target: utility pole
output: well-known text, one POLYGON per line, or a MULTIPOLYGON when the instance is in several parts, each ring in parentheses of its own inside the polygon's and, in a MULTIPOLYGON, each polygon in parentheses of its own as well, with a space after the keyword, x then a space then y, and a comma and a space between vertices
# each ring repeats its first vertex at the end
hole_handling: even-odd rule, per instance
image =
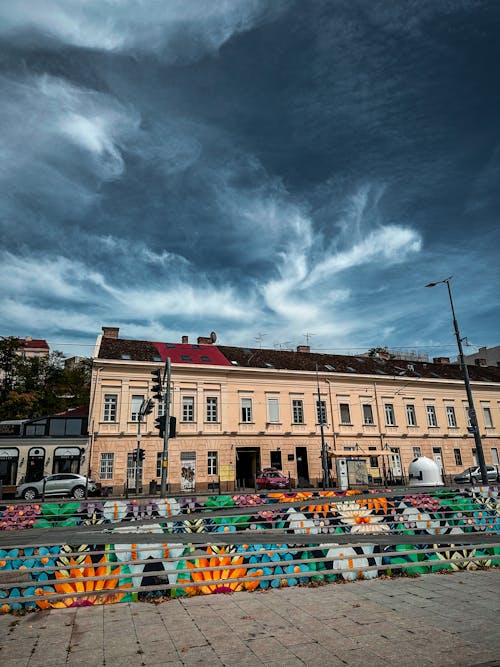
POLYGON ((136 496, 139 492, 139 472, 141 469, 141 452, 142 454, 141 445, 141 424, 144 417, 153 411, 154 403, 152 399, 144 399, 141 404, 138 414, 137 421, 138 426, 137 435, 136 455, 135 470, 135 488, 136 496))
POLYGON ((465 361, 461 339, 455 313, 450 284, 451 276, 449 278, 432 283, 427 284, 426 287, 433 287, 444 282, 447 286, 453 320, 453 324, 459 352, 460 365, 465 386, 468 402, 468 412, 471 425, 468 430, 473 432, 476 447, 476 451, 480 469, 483 484, 488 486, 488 478, 482 443, 479 430, 476 411, 474 406, 467 365, 465 361))
POLYGON ((322 408, 318 371, 318 367, 316 363, 316 378, 317 382, 318 404, 318 413, 320 425, 321 441, 322 476, 323 491, 327 488, 329 479, 328 472, 328 463, 327 452, 324 433, 324 414, 322 408))
POLYGON ((170 404, 171 382, 171 360, 169 356, 166 361, 164 380, 166 374, 166 390, 164 394, 164 415, 165 425, 163 437, 163 450, 162 457, 161 480, 160 497, 165 499, 167 491, 168 458, 168 448, 170 425, 170 404))

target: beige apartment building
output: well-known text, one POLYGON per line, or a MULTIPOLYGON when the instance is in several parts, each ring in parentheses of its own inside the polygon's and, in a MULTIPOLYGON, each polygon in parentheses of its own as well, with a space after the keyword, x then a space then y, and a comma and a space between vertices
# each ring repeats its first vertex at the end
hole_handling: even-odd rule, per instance
MULTIPOLYGON (((311 353, 308 346, 299 346, 296 351, 250 349, 217 345, 209 338, 199 338, 197 344, 190 344, 185 336, 180 344, 121 339, 117 328, 104 327, 94 350, 89 427, 90 473, 106 487, 122 492, 125 484, 135 488, 135 466, 132 453, 137 446, 138 412, 142 400, 152 396, 152 370, 163 367, 168 356, 173 364, 169 413, 177 418, 176 437, 168 440, 168 492, 203 491, 220 486, 221 493, 254 486, 257 471, 270 466, 280 469, 295 486, 320 485, 322 478, 322 445, 327 450, 333 484, 338 484, 338 460, 351 462, 349 483, 372 484, 404 481, 410 461, 421 454, 435 460, 446 478, 477 462, 473 435, 468 430, 468 404, 459 367, 441 358, 436 363, 415 361, 311 353)), ((486 463, 497 465, 500 445, 500 368, 472 366, 469 370, 486 463)), ((160 482, 163 444, 153 423, 164 407, 158 405, 141 426, 141 447, 145 453, 140 474, 144 490, 152 482, 160 482)))

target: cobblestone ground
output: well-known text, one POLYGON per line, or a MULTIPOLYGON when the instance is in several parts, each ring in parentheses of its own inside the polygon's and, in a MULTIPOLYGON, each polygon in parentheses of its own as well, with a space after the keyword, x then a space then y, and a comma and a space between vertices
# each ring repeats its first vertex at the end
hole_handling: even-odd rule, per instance
POLYGON ((173 600, 158 605, 135 603, 39 612, 20 617, 9 615, 0 616, 0 664, 4 667, 60 667, 64 665, 147 667, 193 665, 240 667, 292 667, 296 665, 398 667, 465 666, 500 666, 500 635, 498 619, 500 584, 500 569, 483 571, 366 581, 310 588, 294 588, 255 593, 203 596, 173 600))

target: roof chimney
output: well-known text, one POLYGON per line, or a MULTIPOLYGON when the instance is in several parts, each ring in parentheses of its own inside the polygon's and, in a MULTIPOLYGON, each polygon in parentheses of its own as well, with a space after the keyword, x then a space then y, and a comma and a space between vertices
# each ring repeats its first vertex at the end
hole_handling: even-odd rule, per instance
POLYGON ((189 339, 188 335, 183 335, 181 339, 183 345, 184 344, 188 344, 189 340, 189 339))
POLYGON ((212 338, 208 337, 201 337, 200 335, 197 339, 197 343, 198 345, 202 344, 207 345, 211 345, 214 343, 213 342, 212 338))
POLYGON ((107 327, 103 326, 102 329, 103 333, 103 337, 115 339, 118 339, 119 331, 119 327, 107 327))
POLYGON ((305 353, 309 353, 310 351, 310 346, 308 345, 298 345, 296 349, 297 352, 305 353))
POLYGON ((434 357, 433 359, 433 363, 438 364, 450 364, 450 358, 448 357, 434 357))
POLYGON ((31 342, 33 340, 32 337, 33 336, 26 336, 24 340, 26 341, 24 342, 31 342))

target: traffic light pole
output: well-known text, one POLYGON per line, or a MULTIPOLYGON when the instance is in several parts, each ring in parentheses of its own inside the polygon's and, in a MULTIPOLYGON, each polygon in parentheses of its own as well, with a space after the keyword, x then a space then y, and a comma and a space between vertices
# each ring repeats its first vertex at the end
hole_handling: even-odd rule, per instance
POLYGON ((138 415, 138 419, 137 442, 136 451, 135 474, 135 492, 137 496, 139 492, 139 475, 140 465, 141 435, 142 411, 142 405, 138 415))
POLYGON ((165 423, 162 458, 161 479, 160 497, 165 499, 167 491, 168 458, 168 447, 170 424, 170 403, 171 381, 171 359, 167 357, 165 370, 166 374, 166 390, 164 396, 164 407, 165 423))

